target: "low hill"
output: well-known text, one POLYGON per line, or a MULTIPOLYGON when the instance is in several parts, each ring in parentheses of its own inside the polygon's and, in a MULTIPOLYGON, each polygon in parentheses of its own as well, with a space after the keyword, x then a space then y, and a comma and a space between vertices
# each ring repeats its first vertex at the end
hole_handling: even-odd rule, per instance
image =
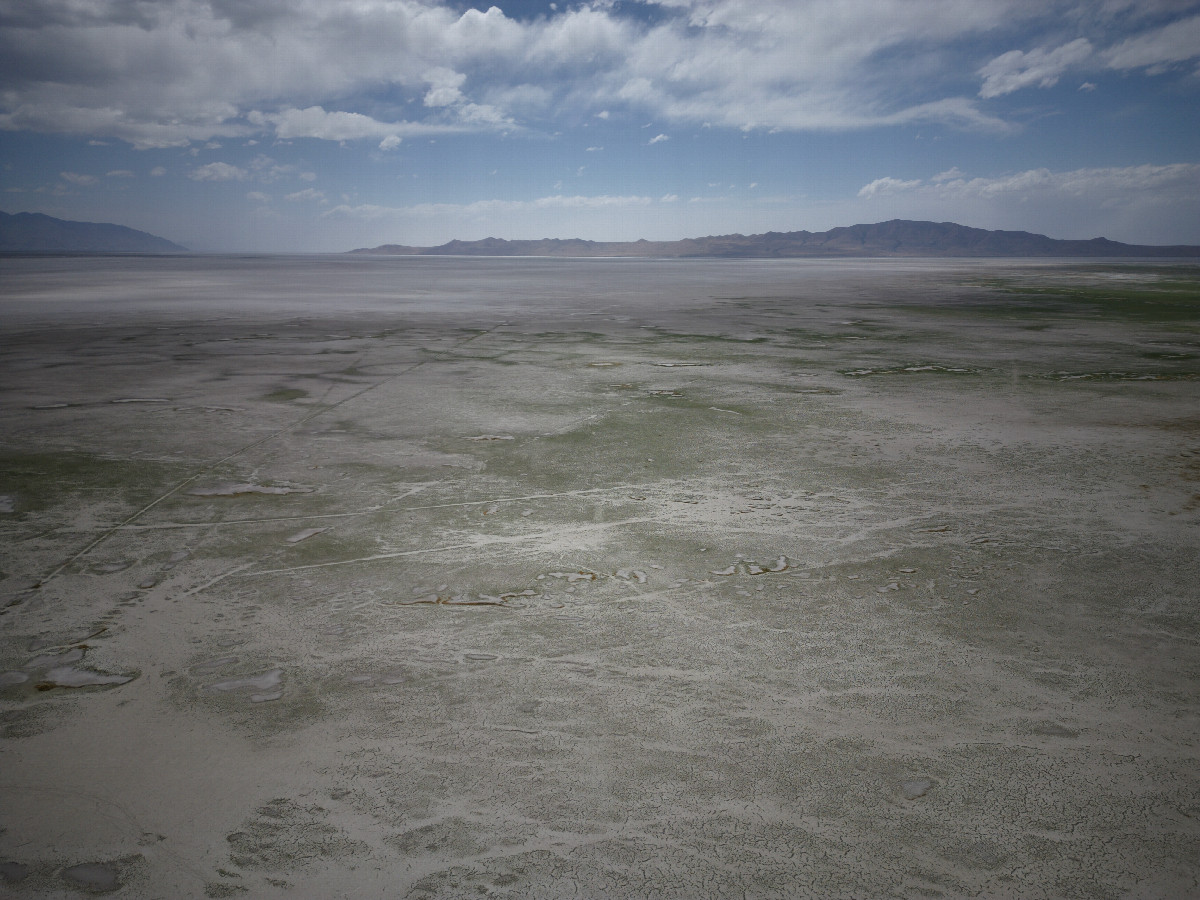
POLYGON ((1028 232, 978 229, 947 222, 941 223, 893 219, 887 222, 835 228, 825 232, 771 232, 750 236, 736 234, 671 241, 599 242, 575 239, 507 240, 492 238, 476 241, 452 241, 436 247, 416 247, 391 244, 349 252, 391 255, 434 255, 691 258, 919 257, 1200 257, 1200 246, 1183 245, 1173 246, 1123 244, 1100 237, 1090 240, 1060 240, 1028 232))
POLYGON ((84 222, 58 219, 44 214, 32 213, 11 214, 0 212, 0 252, 105 252, 166 253, 187 252, 185 248, 161 237, 116 224, 84 222))

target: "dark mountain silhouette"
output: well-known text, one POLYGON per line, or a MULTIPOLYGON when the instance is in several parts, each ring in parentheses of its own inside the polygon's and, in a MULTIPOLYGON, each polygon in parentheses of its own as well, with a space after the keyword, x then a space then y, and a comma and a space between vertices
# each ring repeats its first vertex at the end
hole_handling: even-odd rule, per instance
POLYGON ((186 252, 186 248, 160 237, 120 225, 63 220, 42 214, 30 213, 11 214, 0 212, 0 252, 114 252, 159 253, 186 252))
POLYGON ((1091 240, 1060 240, 1022 231, 992 231, 943 222, 894 220, 836 228, 823 232, 772 232, 748 236, 736 234, 671 241, 599 242, 575 239, 507 240, 492 238, 476 241, 452 241, 436 247, 413 247, 391 244, 349 252, 392 255, 550 256, 573 257, 601 257, 605 256, 673 258, 925 257, 1200 257, 1200 246, 1169 246, 1124 244, 1099 237, 1091 240))

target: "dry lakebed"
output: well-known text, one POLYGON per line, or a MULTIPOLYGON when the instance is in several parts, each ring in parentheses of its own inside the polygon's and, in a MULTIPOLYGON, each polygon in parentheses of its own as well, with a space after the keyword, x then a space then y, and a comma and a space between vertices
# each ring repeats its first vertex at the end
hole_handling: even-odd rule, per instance
POLYGON ((185 256, 0 258, 0 894, 18 897, 607 898, 1162 898, 1200 895, 1200 266, 1134 262, 873 260, 710 261, 185 256))

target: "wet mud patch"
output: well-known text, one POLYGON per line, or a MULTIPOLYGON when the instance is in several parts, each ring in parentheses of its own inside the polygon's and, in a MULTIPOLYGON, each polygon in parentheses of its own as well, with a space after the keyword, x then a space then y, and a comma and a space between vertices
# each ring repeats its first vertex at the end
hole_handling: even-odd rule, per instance
POLYGON ((136 891, 145 884, 148 869, 147 860, 139 853, 111 859, 98 859, 73 862, 32 857, 0 861, 0 885, 18 892, 12 896, 62 896, 65 891, 71 896, 97 896, 116 895, 128 888, 136 891))

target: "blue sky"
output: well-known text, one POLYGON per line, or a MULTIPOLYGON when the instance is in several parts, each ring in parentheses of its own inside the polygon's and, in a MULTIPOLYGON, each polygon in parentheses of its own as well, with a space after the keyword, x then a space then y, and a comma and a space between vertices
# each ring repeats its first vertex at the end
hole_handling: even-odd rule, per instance
POLYGON ((600 240, 667 239, 737 232, 812 230, 899 217, 1143 243, 1200 243, 1200 0, 593 0, 586 2, 408 0, 0 0, 0 209, 130 225, 202 250, 337 251, 386 243, 430 245, 452 239, 578 237, 600 240))

